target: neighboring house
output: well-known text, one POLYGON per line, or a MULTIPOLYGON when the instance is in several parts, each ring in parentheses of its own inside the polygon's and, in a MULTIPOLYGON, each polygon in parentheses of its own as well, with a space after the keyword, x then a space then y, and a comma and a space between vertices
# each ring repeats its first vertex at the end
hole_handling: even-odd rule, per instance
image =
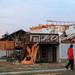
POLYGON ((67 61, 67 51, 70 45, 71 44, 73 44, 74 48, 73 46, 73 51, 74 57, 75 59, 75 43, 62 43, 59 45, 60 54, 59 52, 60 56, 59 54, 60 60, 60 62, 65 62, 66 59, 67 61))
POLYGON ((23 30, 19 30, 15 32, 4 37, 0 39, 0 57, 5 56, 9 57, 14 51, 14 50, 18 49, 16 50, 21 49, 23 48, 23 43, 24 41, 28 41, 28 39, 26 37, 28 36, 28 32, 26 32, 23 30))
MULTIPOLYGON (((63 61, 67 59, 67 49, 69 48, 70 44, 73 44, 73 49, 74 59, 75 57, 75 35, 73 33, 73 36, 62 37, 64 38, 64 41, 61 37, 61 42, 59 46, 60 52, 60 61, 63 61)), ((72 35, 72 34, 71 33, 71 35, 72 35)))

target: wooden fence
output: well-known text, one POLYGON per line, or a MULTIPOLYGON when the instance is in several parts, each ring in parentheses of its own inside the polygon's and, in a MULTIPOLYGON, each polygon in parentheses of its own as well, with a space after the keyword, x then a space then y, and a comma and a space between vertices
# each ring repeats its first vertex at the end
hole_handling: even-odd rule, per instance
POLYGON ((13 41, 0 41, 0 50, 13 50, 15 46, 15 42, 13 41))

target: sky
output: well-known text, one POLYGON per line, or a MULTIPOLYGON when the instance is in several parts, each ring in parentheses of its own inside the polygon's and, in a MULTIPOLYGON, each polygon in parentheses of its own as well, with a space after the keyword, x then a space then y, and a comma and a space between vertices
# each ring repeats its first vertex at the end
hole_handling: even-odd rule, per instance
POLYGON ((20 29, 22 29, 26 31, 28 31, 30 27, 35 26, 39 24, 43 24, 47 23, 46 20, 47 19, 53 20, 56 21, 71 21, 75 22, 75 0, 0 0, 0 36, 1 36, 7 32, 10 34, 11 33, 16 31, 20 29))

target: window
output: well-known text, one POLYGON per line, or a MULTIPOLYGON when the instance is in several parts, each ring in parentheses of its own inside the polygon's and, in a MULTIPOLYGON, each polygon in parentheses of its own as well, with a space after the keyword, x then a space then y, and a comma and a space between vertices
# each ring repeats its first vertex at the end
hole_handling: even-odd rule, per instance
POLYGON ((40 37, 38 36, 32 36, 31 38, 31 42, 40 42, 40 37))

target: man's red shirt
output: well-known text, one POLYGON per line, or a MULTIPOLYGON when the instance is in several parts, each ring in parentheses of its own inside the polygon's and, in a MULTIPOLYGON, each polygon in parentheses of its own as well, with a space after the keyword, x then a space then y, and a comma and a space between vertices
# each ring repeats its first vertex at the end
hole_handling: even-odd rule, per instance
POLYGON ((68 59, 73 59, 73 49, 72 48, 68 48, 68 59))

